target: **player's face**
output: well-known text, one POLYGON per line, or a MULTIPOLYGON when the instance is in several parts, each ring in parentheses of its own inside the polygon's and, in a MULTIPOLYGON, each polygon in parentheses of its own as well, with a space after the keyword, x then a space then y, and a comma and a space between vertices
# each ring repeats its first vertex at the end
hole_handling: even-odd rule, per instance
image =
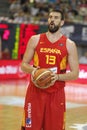
POLYGON ((49 14, 48 21, 48 30, 52 33, 53 33, 57 32, 62 25, 62 21, 64 20, 61 20, 61 14, 57 12, 52 12, 49 14))

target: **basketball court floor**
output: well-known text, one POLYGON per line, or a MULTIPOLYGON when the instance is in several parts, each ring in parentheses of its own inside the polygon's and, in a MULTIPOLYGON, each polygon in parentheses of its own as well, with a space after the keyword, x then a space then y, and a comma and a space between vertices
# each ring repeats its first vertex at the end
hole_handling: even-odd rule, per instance
MULTIPOLYGON (((22 115, 23 111, 24 99, 26 92, 27 87, 28 85, 28 81, 24 80, 3 80, 5 81, 0 81, 0 130, 20 130, 21 124, 22 115)), ((66 96, 66 105, 67 109, 66 116, 66 130, 87 130, 87 85, 81 85, 77 84, 67 83, 65 88, 66 96)))

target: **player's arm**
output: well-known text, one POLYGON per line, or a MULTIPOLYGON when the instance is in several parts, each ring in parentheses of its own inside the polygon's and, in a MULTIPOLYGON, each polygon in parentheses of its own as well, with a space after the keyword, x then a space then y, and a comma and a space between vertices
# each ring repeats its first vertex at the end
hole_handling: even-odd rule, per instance
POLYGON ((33 73, 31 72, 35 69, 31 64, 30 66, 30 62, 31 62, 34 55, 35 49, 37 45, 39 39, 39 35, 34 35, 36 36, 32 36, 29 41, 26 48, 23 58, 21 65, 22 72, 23 71, 26 73, 33 73))
POLYGON ((64 74, 59 74, 58 76, 58 80, 65 81, 70 80, 74 80, 78 78, 79 70, 79 68, 78 55, 76 46, 74 42, 68 39, 67 41, 67 45, 68 57, 68 63, 70 68, 70 72, 68 72, 64 74))
POLYGON ((74 42, 68 39, 67 41, 67 45, 68 57, 68 62, 70 69, 70 71, 64 74, 56 74, 52 77, 56 80, 55 81, 57 80, 64 81, 74 80, 78 78, 79 70, 79 66, 78 57, 77 50, 76 46, 74 42))

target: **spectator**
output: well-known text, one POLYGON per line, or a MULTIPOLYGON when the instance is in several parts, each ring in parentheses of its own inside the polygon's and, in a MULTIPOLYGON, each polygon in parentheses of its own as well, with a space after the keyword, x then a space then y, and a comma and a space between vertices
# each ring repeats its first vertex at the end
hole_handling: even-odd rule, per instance
POLYGON ((14 22, 17 23, 28 23, 30 19, 29 14, 25 12, 21 9, 17 12, 19 13, 15 13, 14 18, 14 22))
POLYGON ((85 52, 83 56, 80 58, 79 63, 83 64, 87 64, 87 52, 85 52))
MULTIPOLYGON (((11 1, 11 4, 9 8, 9 16, 8 16, 10 20, 7 19, 3 19, 3 20, 8 22, 9 21, 14 23, 18 21, 18 23, 22 23, 20 22, 23 21, 23 23, 39 23, 39 21, 43 22, 43 24, 45 24, 48 22, 45 20, 47 16, 46 15, 49 10, 49 6, 50 8, 50 9, 54 7, 55 8, 59 8, 64 11, 65 15, 65 22, 81 23, 86 24, 87 24, 87 0, 49 0, 50 1, 44 0, 35 0, 31 1, 27 0, 8 0, 11 1), (25 14, 21 13, 20 12, 21 8, 24 13, 25 14), (24 21, 28 21, 24 19, 29 19, 29 21, 27 22, 24 21), (19 15, 23 15, 23 19, 22 16, 19 15), (18 16, 16 17, 13 16, 18 16), (54 3, 52 2, 54 1, 54 3), (15 18, 15 22, 14 20, 15 18)), ((1 17, 0 22, 2 19, 2 18, 1 17)))
POLYGON ((18 12, 18 11, 21 7, 20 2, 19 0, 14 0, 11 4, 9 8, 9 12, 10 18, 13 18, 13 15, 18 12))
POLYGON ((2 52, 2 59, 9 60, 7 59, 11 59, 11 57, 10 50, 6 47, 2 52))

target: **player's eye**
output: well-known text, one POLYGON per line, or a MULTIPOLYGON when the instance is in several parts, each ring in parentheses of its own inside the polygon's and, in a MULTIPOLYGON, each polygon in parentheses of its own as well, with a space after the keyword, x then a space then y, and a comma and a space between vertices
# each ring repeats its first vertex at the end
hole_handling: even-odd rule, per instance
POLYGON ((53 16, 49 16, 50 20, 52 17, 53 16))
POLYGON ((55 19, 59 19, 59 17, 57 16, 55 16, 55 19))

